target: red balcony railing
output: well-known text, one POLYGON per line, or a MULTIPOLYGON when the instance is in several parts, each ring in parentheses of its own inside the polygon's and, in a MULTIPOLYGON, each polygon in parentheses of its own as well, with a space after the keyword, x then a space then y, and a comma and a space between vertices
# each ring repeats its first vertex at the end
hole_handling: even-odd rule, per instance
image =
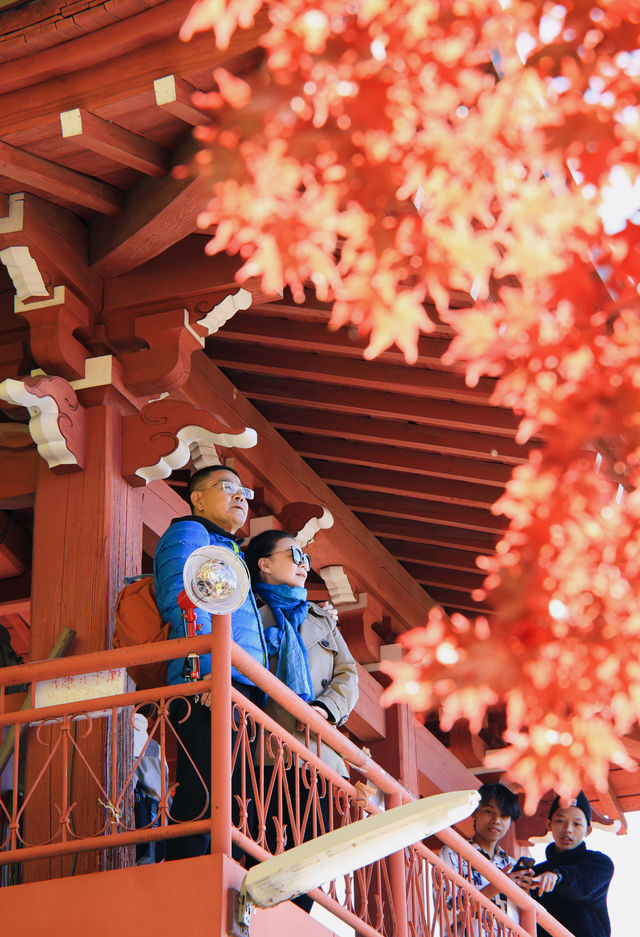
MULTIPOLYGON (((3 746, 12 759, 11 800, 0 802, 0 866, 14 866, 38 859, 97 850, 129 856, 133 844, 210 831, 213 851, 230 855, 232 841, 257 861, 303 840, 305 828, 315 836, 412 799, 412 795, 375 762, 237 646, 231 646, 222 618, 213 635, 103 652, 0 669, 0 726, 4 734, 3 746), (203 691, 212 693, 212 724, 211 797, 200 815, 182 824, 171 823, 171 788, 162 772, 156 820, 142 829, 134 827, 132 805, 136 769, 150 742, 136 760, 128 751, 123 739, 132 737, 133 716, 146 704, 150 737, 158 743, 163 764, 171 748, 181 744, 169 719, 169 706, 179 696, 187 701, 203 691), (188 650, 212 652, 212 675, 196 683, 129 693, 10 712, 7 687, 115 669, 141 663, 185 656, 188 650), (234 665, 307 726, 304 745, 230 685, 230 656, 234 665), (381 805, 365 800, 359 788, 329 768, 320 755, 325 742, 351 766, 352 773, 380 790, 381 805), (52 805, 53 824, 37 842, 25 836, 26 818, 54 786, 57 798, 52 805), (84 798, 100 808, 94 830, 78 830, 73 822, 77 806, 70 794, 73 773, 81 773, 84 798), (86 756, 86 743, 98 725, 105 735, 107 770, 97 770, 86 756), (26 747, 33 751, 43 750, 27 789, 20 793, 22 765, 26 747), (232 822, 230 777, 234 776, 235 826, 232 822)), ((360 869, 311 893, 313 898, 365 937, 521 937, 535 934, 538 920, 553 937, 572 937, 562 926, 453 830, 444 830, 439 836, 520 908, 520 925, 506 915, 422 843, 360 869)))

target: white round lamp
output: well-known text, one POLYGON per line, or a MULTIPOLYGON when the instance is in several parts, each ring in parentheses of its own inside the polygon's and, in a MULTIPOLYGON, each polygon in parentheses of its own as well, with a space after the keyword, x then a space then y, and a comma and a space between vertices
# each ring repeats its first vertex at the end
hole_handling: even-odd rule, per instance
POLYGON ((184 567, 183 576, 184 589, 189 600, 196 606, 212 614, 223 615, 235 611, 244 603, 250 588, 250 578, 246 565, 239 555, 229 548, 218 545, 210 545, 195 549, 188 557, 184 567))

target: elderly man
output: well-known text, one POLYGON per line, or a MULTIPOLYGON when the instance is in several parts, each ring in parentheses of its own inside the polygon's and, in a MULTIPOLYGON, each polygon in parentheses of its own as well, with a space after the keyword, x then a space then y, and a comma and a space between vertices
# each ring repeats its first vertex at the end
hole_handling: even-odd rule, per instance
MULTIPOLYGON (((254 493, 243 486, 235 472, 223 466, 216 465, 202 469, 191 477, 187 492, 192 514, 175 519, 160 540, 154 558, 154 574, 157 605, 164 620, 170 623, 170 638, 184 637, 185 633, 181 610, 177 604, 177 597, 183 589, 183 569, 188 556, 197 548, 214 544, 225 546, 240 554, 239 541, 235 534, 246 522, 249 500, 254 493)), ((176 700, 171 712, 172 723, 182 745, 178 745, 177 760, 178 785, 171 810, 175 822, 184 822, 208 816, 205 807, 210 786, 211 732, 210 698, 206 696, 199 700, 191 698, 189 716, 184 719, 187 709, 183 700, 176 700)), ((252 593, 250 591, 243 604, 231 615, 233 639, 264 666, 267 660, 261 621, 252 593)), ((208 833, 167 840, 166 859, 174 859, 205 854, 209 848, 208 833)), ((263 694, 248 678, 232 669, 233 685, 256 703, 263 702, 263 694)), ((168 682, 175 685, 184 682, 184 659, 177 659, 168 663, 168 682)), ((196 619, 199 634, 211 633, 211 615, 197 608, 196 619)), ((200 672, 203 677, 211 672, 210 654, 200 657, 200 672)))

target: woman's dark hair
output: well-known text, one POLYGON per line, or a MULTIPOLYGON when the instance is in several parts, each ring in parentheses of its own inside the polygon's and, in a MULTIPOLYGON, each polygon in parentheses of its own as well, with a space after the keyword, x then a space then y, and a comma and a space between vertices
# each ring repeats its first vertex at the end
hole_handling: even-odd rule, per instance
POLYGON ((481 798, 479 806, 487 805, 492 799, 496 802, 504 815, 508 816, 514 821, 518 820, 521 815, 521 809, 518 800, 517 795, 504 785, 500 783, 486 783, 481 785, 478 791, 481 798))
POLYGON ((252 583, 255 584, 261 580, 261 571, 258 564, 259 559, 265 557, 269 556, 273 553, 279 542, 292 539, 291 535, 281 530, 266 530, 252 538, 244 550, 244 557, 251 576, 252 583))

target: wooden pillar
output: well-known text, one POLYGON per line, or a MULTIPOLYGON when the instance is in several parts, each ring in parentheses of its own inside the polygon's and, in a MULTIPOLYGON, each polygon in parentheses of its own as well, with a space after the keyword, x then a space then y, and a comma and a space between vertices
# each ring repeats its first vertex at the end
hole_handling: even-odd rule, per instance
MULTIPOLYGON (((87 440, 85 469, 71 473, 55 474, 41 460, 34 518, 31 632, 32 636, 31 659, 45 658, 63 626, 70 626, 78 633, 70 653, 79 654, 106 649, 110 646, 114 602, 124 576, 139 572, 142 548, 142 489, 131 488, 121 476, 121 442, 120 415, 112 405, 104 404, 87 409, 87 440)), ((75 833, 85 835, 101 830, 106 820, 105 797, 76 752, 71 765, 71 775, 65 792, 59 769, 50 766, 29 796, 30 791, 47 757, 47 746, 39 745, 32 732, 28 745, 26 793, 31 799, 25 811, 25 839, 30 843, 44 842, 59 829, 59 809, 66 796, 69 804, 77 803, 71 814, 75 833)), ((107 791, 108 734, 106 718, 96 718, 86 738, 81 738, 87 728, 86 722, 78 722, 73 732, 84 756, 107 791)), ((27 864, 25 880, 70 874, 71 859, 56 858, 27 864)), ((92 871, 101 868, 101 852, 79 854, 76 871, 92 871)), ((127 738, 121 740, 118 761, 126 760, 127 738)))
POLYGON ((388 709, 386 715, 386 738, 371 745, 372 755, 376 761, 414 795, 419 797, 419 787, 416 730, 417 724, 415 715, 406 704, 396 704, 388 709))

